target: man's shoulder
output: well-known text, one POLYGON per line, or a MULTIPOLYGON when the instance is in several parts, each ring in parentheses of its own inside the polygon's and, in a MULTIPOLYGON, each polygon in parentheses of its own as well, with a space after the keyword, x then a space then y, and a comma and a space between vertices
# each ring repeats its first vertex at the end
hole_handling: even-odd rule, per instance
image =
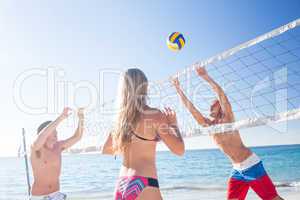
POLYGON ((65 150, 64 145, 66 141, 67 140, 60 140, 58 141, 57 141, 53 150, 55 152, 59 151, 57 152, 61 153, 63 153, 61 152, 65 150))

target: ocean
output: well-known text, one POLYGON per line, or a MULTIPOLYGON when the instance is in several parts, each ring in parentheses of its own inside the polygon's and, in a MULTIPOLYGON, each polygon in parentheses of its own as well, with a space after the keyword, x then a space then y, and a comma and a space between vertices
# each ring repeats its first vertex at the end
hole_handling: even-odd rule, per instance
MULTIPOLYGON (((159 182, 164 199, 196 200, 203 199, 225 199, 226 195, 226 183, 231 171, 231 165, 228 159, 217 149, 211 150, 187 150, 184 157, 178 157, 168 152, 158 152, 157 163, 159 178, 159 182)), ((70 200, 104 200, 113 199, 113 193, 121 162, 120 158, 115 159, 110 156, 102 155, 98 154, 64 155, 61 182, 61 190, 65 193, 67 193, 70 200)), ((300 145, 287 145, 283 146, 255 147, 251 148, 263 161, 266 169, 281 194, 288 199, 300 199, 300 145)), ((20 158, 0 158, 0 200, 25 200, 27 190, 24 159, 20 158)), ((259 199, 251 191, 248 199, 259 199)))

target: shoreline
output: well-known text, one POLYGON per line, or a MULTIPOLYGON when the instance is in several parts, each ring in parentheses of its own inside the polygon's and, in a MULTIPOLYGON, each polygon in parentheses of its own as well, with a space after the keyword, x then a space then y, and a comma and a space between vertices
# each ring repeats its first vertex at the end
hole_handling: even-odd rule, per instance
MULTIPOLYGON (((212 200, 217 200, 226 199, 226 190, 211 190, 199 191, 191 190, 180 189, 176 190, 169 190, 165 191, 163 190, 161 191, 163 199, 166 200, 197 200, 201 199, 212 200)), ((99 200, 97 199, 106 200, 110 200, 114 197, 112 193, 108 194, 98 194, 100 193, 91 194, 90 193, 88 197, 87 195, 82 193, 83 194, 77 194, 76 196, 71 194, 68 197, 69 200, 99 200)), ((277 190, 280 196, 285 199, 292 200, 296 200, 300 199, 300 187, 295 187, 293 188, 277 188, 277 190)), ((254 190, 249 189, 247 196, 247 200, 257 200, 258 196, 252 191, 254 190)))
MULTIPOLYGON (((247 146, 248 148, 252 148, 256 149, 272 147, 289 147, 300 146, 300 144, 274 144, 276 145, 272 145, 256 146, 247 146)), ((63 153, 63 156, 78 155, 91 155, 100 154, 100 152, 98 151, 93 151, 89 152, 73 153, 67 153, 69 152, 63 153)), ((186 151, 204 151, 215 150, 219 150, 219 148, 189 148, 191 149, 186 149, 186 151)), ((3 159, 8 158, 19 158, 16 152, 16 155, 8 155, 6 156, 2 155, 1 154, 0 159, 3 158, 3 159)), ((167 152, 170 150, 162 149, 158 149, 157 152, 167 152)), ((19 157, 22 158, 23 158, 23 156, 19 157)), ((202 136, 197 136, 200 137, 202 136)), ((190 138, 185 138, 188 139, 190 138)))
MULTIPOLYGON (((171 191, 167 193, 164 193, 164 199, 167 200, 200 200, 198 199, 215 200, 226 199, 226 191, 220 191, 216 190, 218 191, 213 191, 197 192, 193 191, 183 192, 178 192, 174 193, 171 191)), ((300 188, 288 188, 290 189, 282 188, 277 188, 278 193, 282 198, 290 200, 299 200, 300 198, 300 188)), ((259 198, 250 188, 247 195, 247 200, 255 200, 259 199, 259 198)))

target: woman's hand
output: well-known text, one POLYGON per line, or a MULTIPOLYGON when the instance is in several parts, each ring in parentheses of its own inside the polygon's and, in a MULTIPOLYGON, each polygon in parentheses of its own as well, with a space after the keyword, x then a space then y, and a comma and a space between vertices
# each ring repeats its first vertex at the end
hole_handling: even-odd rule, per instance
POLYGON ((163 115, 159 131, 159 134, 162 140, 167 146, 171 151, 177 155, 181 156, 184 154, 185 150, 185 146, 179 129, 177 125, 177 119, 175 111, 168 107, 166 107, 162 112, 163 115))
POLYGON ((170 125, 177 126, 177 121, 176 112, 169 107, 165 107, 165 110, 164 108, 163 112, 165 115, 169 126, 170 125))

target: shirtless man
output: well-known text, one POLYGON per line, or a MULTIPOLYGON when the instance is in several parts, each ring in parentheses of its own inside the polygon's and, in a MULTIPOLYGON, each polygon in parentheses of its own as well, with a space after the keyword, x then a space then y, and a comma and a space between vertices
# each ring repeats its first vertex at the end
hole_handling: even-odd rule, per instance
POLYGON ((61 156, 63 151, 78 142, 81 138, 83 133, 84 125, 84 119, 83 108, 79 109, 77 114, 79 119, 77 128, 73 136, 65 140, 58 141, 56 128, 61 122, 69 116, 70 108, 64 108, 62 114, 54 121, 47 121, 43 123, 39 126, 37 131, 38 135, 31 147, 31 162, 33 171, 34 181, 32 188, 32 195, 31 200, 40 200, 44 199, 51 200, 66 200, 66 195, 59 192, 60 188, 60 179, 59 181, 61 170, 61 156))
MULTIPOLYGON (((240 136, 239 131, 231 131, 233 132, 221 133, 212 135, 213 140, 224 154, 228 156, 233 165, 233 170, 230 178, 228 182, 228 188, 227 199, 231 199, 244 200, 250 187, 254 190, 261 199, 268 200, 281 200, 282 198, 278 196, 277 192, 273 183, 267 174, 259 157, 243 144, 240 136)), ((185 106, 200 125, 206 127, 218 124, 234 122, 234 115, 229 101, 222 88, 211 78, 203 67, 197 67, 196 70, 197 74, 210 85, 213 91, 217 94, 218 98, 212 104, 210 108, 210 118, 204 117, 188 98, 185 95, 180 86, 178 78, 173 79, 172 82, 181 100, 185 106)))

